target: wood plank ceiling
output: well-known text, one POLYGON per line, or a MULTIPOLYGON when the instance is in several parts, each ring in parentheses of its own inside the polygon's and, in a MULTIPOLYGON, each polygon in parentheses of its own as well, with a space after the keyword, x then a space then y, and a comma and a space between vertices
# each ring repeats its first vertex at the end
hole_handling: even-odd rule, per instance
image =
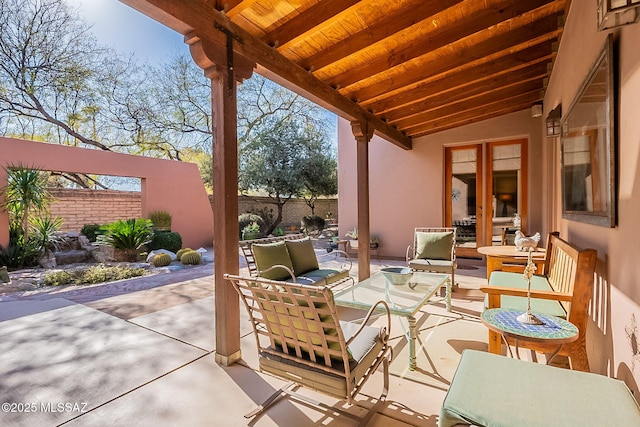
POLYGON ((318 80, 413 139, 425 135, 525 109, 542 100, 547 78, 550 74, 568 5, 568 0, 244 0, 220 0, 211 3, 235 24, 273 48, 286 58, 306 70, 318 80))

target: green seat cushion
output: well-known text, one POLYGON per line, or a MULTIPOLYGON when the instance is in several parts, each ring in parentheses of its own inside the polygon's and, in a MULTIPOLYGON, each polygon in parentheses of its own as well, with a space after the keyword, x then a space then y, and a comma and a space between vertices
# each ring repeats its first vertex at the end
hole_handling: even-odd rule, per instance
POLYGON ((264 270, 276 265, 283 265, 293 270, 293 267, 286 246, 284 242, 275 242, 277 243, 257 244, 253 244, 251 248, 254 256, 257 267, 261 277, 274 280, 285 280, 291 277, 289 273, 284 268, 279 268, 263 273, 264 270))
POLYGON ((453 237, 453 232, 416 232, 416 258, 425 259, 451 260, 453 237))
MULTIPOLYGON (((302 275, 297 277, 297 279, 309 280, 313 283, 317 283, 324 280, 326 285, 330 285, 340 280, 345 279, 349 277, 349 270, 319 269, 315 269, 317 270, 310 271, 302 275)), ((303 283, 303 281, 299 280, 297 281, 303 283)))
POLYGON ((315 270, 319 267, 315 251, 311 241, 308 237, 304 239, 296 240, 287 240, 285 243, 293 268, 294 274, 298 276, 310 271, 315 270))
POLYGON ((499 427, 568 426, 640 426, 640 409, 626 385, 621 381, 601 375, 543 365, 473 350, 465 349, 442 406, 438 423, 439 427, 451 427, 458 424, 499 427))
MULTIPOLYGON (((527 282, 522 273, 498 271, 493 271, 489 280, 489 286, 493 286, 508 287, 520 289, 527 289, 527 282)), ((531 298, 531 310, 535 312, 566 318, 566 313, 559 301, 535 298, 531 298)), ((527 310, 527 297, 507 296, 502 295, 501 298, 501 307, 510 308, 525 311, 527 310)), ((551 286, 544 276, 534 275, 531 280, 531 290, 552 290, 551 286)), ((488 305, 488 297, 485 297, 485 306, 488 305)))

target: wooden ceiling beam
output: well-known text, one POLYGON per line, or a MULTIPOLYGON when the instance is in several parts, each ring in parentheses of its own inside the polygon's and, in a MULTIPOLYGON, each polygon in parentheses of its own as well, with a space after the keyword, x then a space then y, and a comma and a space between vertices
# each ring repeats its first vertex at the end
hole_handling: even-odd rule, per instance
POLYGON ((382 116, 387 122, 401 128, 407 125, 407 120, 412 120, 431 110, 462 101, 485 94, 494 92, 502 88, 507 88, 534 80, 539 81, 542 85, 542 79, 547 76, 547 68, 546 63, 540 62, 529 67, 510 72, 503 73, 498 76, 487 77, 477 80, 469 82, 463 86, 440 92, 436 92, 419 102, 414 103, 403 108, 402 107, 382 116))
POLYGON ((414 24, 430 17, 442 11, 463 1, 464 0, 416 0, 412 4, 408 4, 406 10, 389 16, 334 44, 329 49, 325 49, 305 59, 298 61, 298 65, 307 70, 317 70, 342 59, 352 54, 368 47, 414 24))
POLYGON ((361 0, 324 0, 309 8, 280 26, 268 32, 261 40, 268 44, 279 49, 284 47, 290 42, 308 32, 312 30, 316 31, 323 27, 328 25, 338 19, 340 14, 361 0))
MULTIPOLYGON (((485 40, 477 44, 459 46, 457 50, 451 50, 449 54, 438 58, 428 55, 411 65, 415 68, 420 69, 425 73, 425 77, 436 75, 463 67, 468 68, 475 61, 482 63, 488 63, 513 52, 555 37, 562 31, 558 28, 557 21, 558 15, 551 15, 516 29, 485 40)), ((344 88, 339 90, 341 94, 357 102, 370 99, 393 90, 399 89, 414 83, 415 75, 406 72, 390 74, 381 80, 371 79, 372 84, 367 86, 359 85, 357 89, 344 88)), ((326 81, 331 85, 338 82, 326 81)))
POLYGON ((481 106, 471 110, 466 110, 456 114, 426 122, 407 131, 407 133, 414 138, 428 134, 438 132, 442 130, 480 121, 490 117, 495 117, 506 114, 510 112, 519 111, 528 108, 540 99, 538 90, 527 93, 521 94, 511 99, 506 99, 498 100, 492 103, 481 106))
POLYGON ((396 121, 395 125, 400 129, 410 132, 413 127, 419 126, 426 122, 458 114, 462 111, 473 110, 480 107, 493 104, 497 100, 501 100, 513 98, 525 93, 529 93, 538 91, 542 84, 542 77, 521 81, 500 87, 477 94, 471 94, 467 97, 437 106, 419 114, 396 121))
POLYGON ((120 0, 123 2, 170 27, 184 35, 194 31, 204 44, 211 43, 219 45, 222 50, 226 44, 226 35, 214 27, 218 26, 224 28, 241 39, 242 43, 234 42, 233 47, 238 54, 254 61, 259 65, 258 70, 261 74, 267 72, 279 77, 279 83, 304 96, 344 118, 351 121, 369 122, 375 129, 376 134, 404 149, 411 149, 412 143, 410 138, 343 96, 329 86, 325 84, 263 42, 232 22, 221 12, 212 7, 207 0, 192 0, 187 3, 177 2, 170 0, 120 0))
POLYGON ((493 78, 502 74, 551 60, 553 52, 551 46, 548 41, 496 59, 488 64, 482 63, 463 70, 456 69, 450 72, 418 80, 413 84, 384 94, 378 97, 363 101, 359 104, 377 114, 384 114, 420 101, 434 94, 469 84, 469 76, 475 76, 474 79, 493 78))
MULTIPOLYGON (((328 83, 333 86, 346 87, 363 79, 380 73, 451 44, 456 43, 473 34, 485 31, 495 31, 498 23, 505 22, 539 9, 543 11, 540 15, 549 14, 553 8, 542 6, 552 0, 523 0, 514 4, 511 0, 495 0, 488 5, 483 2, 466 2, 457 7, 464 16, 459 18, 446 17, 450 23, 435 28, 434 24, 429 21, 418 28, 417 24, 415 31, 421 31, 423 36, 409 44, 397 43, 399 47, 394 49, 387 55, 367 62, 358 67, 350 67, 348 71, 330 78, 328 83)), ((325 79, 316 73, 321 70, 314 69, 314 73, 324 80, 325 79)))

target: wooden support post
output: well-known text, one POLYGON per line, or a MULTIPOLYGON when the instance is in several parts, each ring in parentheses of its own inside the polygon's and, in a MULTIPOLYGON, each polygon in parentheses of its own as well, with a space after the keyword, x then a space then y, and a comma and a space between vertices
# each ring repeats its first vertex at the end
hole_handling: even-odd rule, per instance
POLYGON ((358 279, 361 281, 370 277, 370 223, 369 200, 369 142, 373 135, 373 128, 369 126, 366 120, 363 122, 355 121, 351 122, 352 131, 356 139, 357 147, 356 151, 357 163, 357 210, 358 232, 358 279))
POLYGON ((190 45, 190 51, 195 62, 205 70, 205 75, 212 81, 212 124, 214 129, 213 144, 213 184, 214 265, 216 350, 215 359, 217 363, 227 366, 241 359, 240 342, 240 315, 239 297, 230 283, 222 278, 225 273, 238 274, 239 270, 238 186, 237 100, 237 82, 251 76, 255 64, 240 56, 236 57, 233 50, 233 43, 242 43, 242 40, 223 27, 216 25, 216 30, 226 34, 226 42, 224 46, 204 42, 193 31, 185 36, 185 42, 190 45))

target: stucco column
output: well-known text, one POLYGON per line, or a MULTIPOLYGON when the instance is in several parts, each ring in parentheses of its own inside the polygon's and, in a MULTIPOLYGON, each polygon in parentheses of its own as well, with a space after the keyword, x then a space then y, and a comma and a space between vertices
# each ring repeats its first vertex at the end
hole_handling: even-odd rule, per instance
POLYGON ((370 222, 369 199, 369 142, 373 135, 373 129, 365 119, 364 121, 351 121, 352 131, 355 137, 357 146, 356 150, 357 172, 357 207, 358 245, 358 279, 361 281, 370 277, 370 222))
POLYGON ((242 41, 225 28, 216 25, 216 30, 223 32, 226 36, 226 46, 203 42, 195 33, 186 34, 185 41, 189 44, 192 56, 197 64, 205 70, 205 75, 211 79, 212 87, 213 165, 213 203, 215 314, 216 350, 215 359, 217 363, 228 366, 241 359, 240 342, 239 297, 230 283, 223 279, 224 273, 239 274, 239 260, 238 243, 239 237, 238 214, 238 154, 237 131, 237 82, 251 76, 255 64, 234 53, 233 45, 242 41))

